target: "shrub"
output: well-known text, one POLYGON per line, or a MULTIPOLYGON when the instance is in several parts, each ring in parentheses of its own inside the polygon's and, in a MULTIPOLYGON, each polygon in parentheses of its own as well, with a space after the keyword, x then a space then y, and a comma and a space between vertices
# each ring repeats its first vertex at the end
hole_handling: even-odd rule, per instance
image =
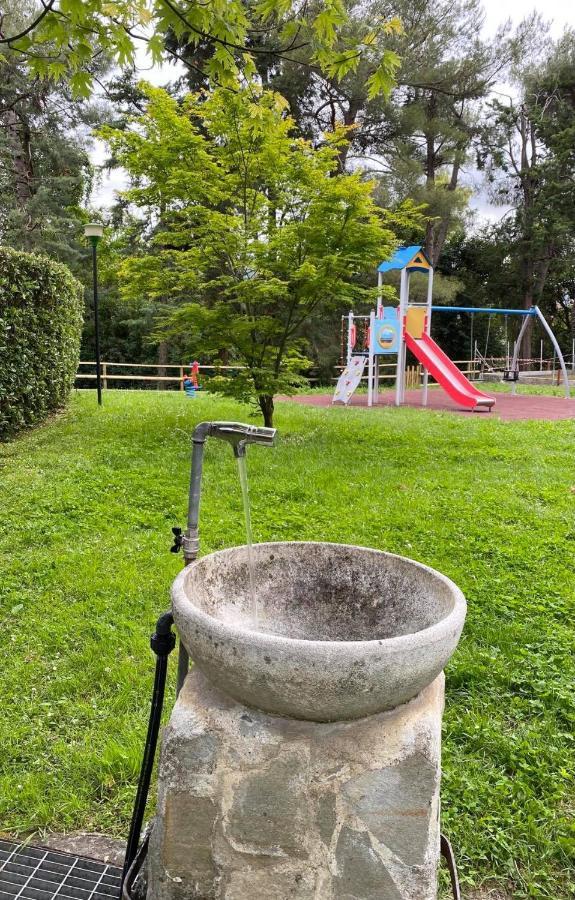
POLYGON ((71 389, 78 364, 83 308, 83 288, 64 265, 44 257, 0 247, 0 439, 4 439, 22 428, 42 421, 48 414, 64 405, 71 389))

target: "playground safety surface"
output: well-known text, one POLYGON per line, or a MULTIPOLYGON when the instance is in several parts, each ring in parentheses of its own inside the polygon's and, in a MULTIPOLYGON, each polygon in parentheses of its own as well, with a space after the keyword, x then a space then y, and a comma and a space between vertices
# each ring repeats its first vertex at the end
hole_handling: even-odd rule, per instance
MULTIPOLYGON (((428 409, 439 411, 446 411, 467 416, 493 416, 503 420, 557 420, 575 418, 575 399, 571 399, 541 395, 517 395, 494 393, 496 403, 492 412, 484 411, 474 411, 461 408, 439 388, 431 388, 428 393, 428 409)), ((322 394, 298 395, 287 399, 305 405, 324 407, 331 406, 333 394, 322 394)), ((421 408, 421 391, 406 391, 405 398, 405 406, 421 408)), ((395 397, 394 391, 384 391, 379 392, 378 407, 393 406, 395 397)), ((349 405, 355 407, 367 407, 367 394, 360 394, 352 397, 349 405)), ((481 387, 489 394, 488 384, 481 387)))

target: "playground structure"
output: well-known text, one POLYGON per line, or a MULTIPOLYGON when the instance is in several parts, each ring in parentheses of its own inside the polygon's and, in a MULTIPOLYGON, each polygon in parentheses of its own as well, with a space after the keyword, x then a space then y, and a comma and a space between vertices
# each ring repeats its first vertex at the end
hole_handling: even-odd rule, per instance
POLYGON ((376 309, 367 316, 355 316, 351 311, 347 318, 346 366, 338 381, 332 402, 348 403, 362 379, 367 363, 368 407, 378 403, 381 356, 393 354, 397 357, 395 376, 395 406, 401 406, 405 401, 406 366, 407 348, 423 367, 422 406, 428 405, 428 383, 430 374, 457 404, 471 410, 491 410, 496 400, 479 390, 431 338, 432 313, 461 313, 521 316, 523 320, 514 348, 512 360, 504 372, 504 379, 512 382, 514 392, 519 373, 519 351, 523 335, 531 318, 538 319, 551 341, 562 372, 566 398, 571 397, 567 369, 561 350, 550 326, 537 306, 526 309, 507 309, 433 305, 433 268, 422 247, 416 245, 399 249, 391 259, 380 264, 378 271, 379 298, 376 309), (398 307, 384 307, 382 300, 383 274, 395 270, 400 270, 400 295, 398 307), (410 302, 410 277, 413 272, 420 272, 428 275, 426 303, 410 302))

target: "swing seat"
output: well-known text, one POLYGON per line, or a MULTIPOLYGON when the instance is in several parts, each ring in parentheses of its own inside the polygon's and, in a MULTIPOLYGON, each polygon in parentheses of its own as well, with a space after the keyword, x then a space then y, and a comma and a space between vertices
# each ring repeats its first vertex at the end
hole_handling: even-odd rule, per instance
POLYGON ((503 373, 503 380, 509 382, 517 382, 519 379, 519 371, 516 369, 505 369, 503 373))

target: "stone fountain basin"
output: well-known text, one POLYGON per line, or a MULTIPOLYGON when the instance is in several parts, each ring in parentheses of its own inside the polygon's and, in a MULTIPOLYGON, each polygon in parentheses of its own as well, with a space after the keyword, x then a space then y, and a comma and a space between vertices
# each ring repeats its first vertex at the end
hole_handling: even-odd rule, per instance
POLYGON ((192 660, 219 689, 239 702, 277 715, 316 721, 342 721, 355 719, 394 708, 413 698, 441 672, 457 646, 465 619, 466 601, 458 587, 442 574, 411 559, 367 548, 330 543, 288 542, 253 545, 258 618, 256 623, 249 587, 248 547, 237 547, 210 554, 188 565, 175 579, 172 590, 173 616, 182 641, 192 660))

